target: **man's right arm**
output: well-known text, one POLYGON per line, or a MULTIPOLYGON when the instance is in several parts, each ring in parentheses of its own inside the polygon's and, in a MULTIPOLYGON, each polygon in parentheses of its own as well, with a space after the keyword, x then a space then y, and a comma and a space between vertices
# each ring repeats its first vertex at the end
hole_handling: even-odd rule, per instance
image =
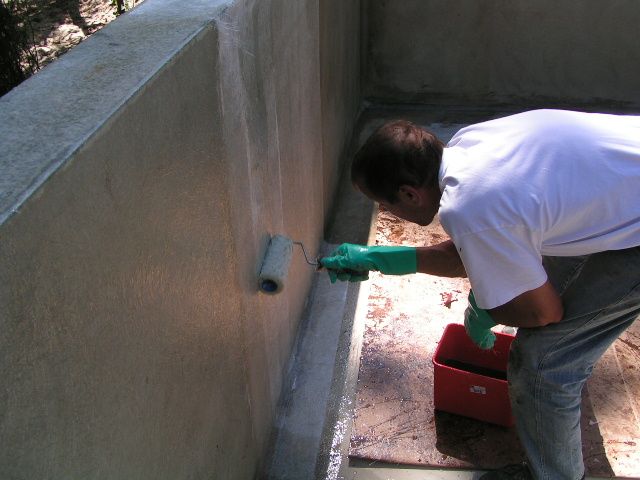
POLYGON ((450 240, 438 244, 426 247, 421 247, 417 248, 417 272, 443 277, 466 277, 467 275, 455 244, 450 240))
POLYGON ((369 246, 344 243, 337 248, 330 256, 320 259, 320 264, 328 270, 332 282, 338 280, 360 281, 368 279, 368 271, 378 271, 384 274, 399 275, 414 273, 423 273, 445 277, 467 277, 459 254, 451 240, 427 247, 393 246, 369 246))

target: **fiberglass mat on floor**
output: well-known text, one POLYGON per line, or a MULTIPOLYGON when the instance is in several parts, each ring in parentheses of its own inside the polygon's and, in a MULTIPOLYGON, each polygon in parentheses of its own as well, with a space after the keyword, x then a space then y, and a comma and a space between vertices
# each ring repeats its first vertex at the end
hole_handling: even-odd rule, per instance
MULTIPOLYGON (((469 286, 466 279, 447 279, 424 275, 396 277, 372 274, 367 316, 359 374, 349 457, 372 461, 451 468, 492 468, 521 461, 524 457, 515 430, 441 412, 433 412, 433 354, 447 323, 462 323, 469 286)), ((638 417, 640 410, 640 375, 639 366, 640 326, 637 321, 609 350, 597 365, 586 389, 582 404, 583 451, 588 475, 634 477, 640 476, 640 431, 638 417)), ((402 221, 384 212, 378 214, 377 243, 384 244, 428 245, 445 240, 446 236, 439 225, 420 227, 402 221)))

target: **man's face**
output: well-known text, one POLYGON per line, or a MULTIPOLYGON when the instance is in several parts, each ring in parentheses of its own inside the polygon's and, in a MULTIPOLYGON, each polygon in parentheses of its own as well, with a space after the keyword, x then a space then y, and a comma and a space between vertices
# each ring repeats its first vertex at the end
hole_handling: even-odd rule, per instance
POLYGON ((397 217, 422 226, 429 225, 433 220, 439 208, 439 203, 441 195, 439 189, 431 189, 424 187, 401 186, 397 196, 398 198, 395 203, 390 203, 373 195, 366 188, 356 185, 359 190, 369 198, 379 203, 381 207, 397 217))
POLYGON ((399 201, 394 204, 390 204, 385 202, 379 202, 380 206, 390 213, 404 220, 423 226, 430 224, 435 214, 429 214, 423 209, 419 209, 410 205, 406 205, 399 201))

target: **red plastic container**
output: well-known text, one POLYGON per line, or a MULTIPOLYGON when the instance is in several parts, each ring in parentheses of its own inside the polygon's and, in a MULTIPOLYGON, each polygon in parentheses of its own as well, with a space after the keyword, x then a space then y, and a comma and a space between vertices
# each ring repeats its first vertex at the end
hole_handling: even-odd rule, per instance
POLYGON ((434 409, 469 417, 504 426, 512 426, 513 422, 506 378, 509 349, 514 336, 496 332, 496 341, 492 350, 483 350, 477 347, 466 334, 464 326, 459 324, 448 324, 435 352, 433 360, 434 368, 434 409))

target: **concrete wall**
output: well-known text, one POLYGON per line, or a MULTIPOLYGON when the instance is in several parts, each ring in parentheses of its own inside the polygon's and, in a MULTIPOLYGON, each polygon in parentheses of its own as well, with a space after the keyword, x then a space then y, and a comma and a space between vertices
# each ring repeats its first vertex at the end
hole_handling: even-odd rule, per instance
POLYGON ((633 0, 616 0, 609 2, 594 0, 569 0, 560 2, 552 0, 488 0, 484 1, 418 0, 365 0, 366 28, 363 80, 365 96, 382 101, 481 103, 507 102, 565 104, 606 104, 623 107, 640 106, 640 44, 637 39, 640 22, 640 4, 633 0))
MULTIPOLYGON (((320 2, 320 43, 322 128, 324 187, 325 197, 331 197, 336 190, 340 172, 335 169, 340 165, 331 160, 346 155, 352 136, 344 132, 352 132, 355 126, 353 112, 357 112, 361 107, 361 89, 359 72, 361 45, 360 40, 361 6, 360 0, 332 0, 320 2), (357 69, 354 75, 352 70, 353 66, 357 69)), ((325 202, 325 213, 329 213, 330 203, 325 202)))
POLYGON ((0 477, 11 479, 58 478, 251 479, 259 472, 282 383, 312 274, 298 252, 293 258, 286 291, 271 298, 257 292, 256 279, 270 234, 281 233, 303 241, 312 254, 318 246, 335 187, 335 178, 360 103, 358 81, 359 3, 334 0, 267 1, 148 0, 0 99, 0 372, 0 477))

